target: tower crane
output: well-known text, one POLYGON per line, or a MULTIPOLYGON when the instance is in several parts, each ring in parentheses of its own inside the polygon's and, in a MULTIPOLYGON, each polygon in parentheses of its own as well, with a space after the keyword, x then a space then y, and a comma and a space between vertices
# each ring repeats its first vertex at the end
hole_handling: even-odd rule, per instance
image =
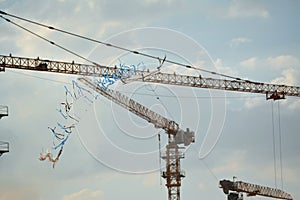
POLYGON ((258 195, 260 196, 276 198, 278 199, 293 200, 292 196, 290 194, 283 191, 282 190, 254 184, 240 181, 221 180, 219 183, 220 183, 220 188, 222 188, 224 193, 228 195, 228 200, 240 200, 244 199, 239 197, 239 193, 246 193, 248 197, 249 196, 254 196, 258 195), (236 191, 233 193, 229 193, 229 191, 236 191))
MULTIPOLYGON (((104 74, 108 77, 117 77, 124 82, 137 81, 141 82, 156 83, 190 87, 223 90, 239 92, 257 93, 266 95, 266 99, 280 100, 290 96, 300 97, 300 87, 296 86, 289 86, 283 85, 262 83, 239 79, 234 80, 230 80, 211 78, 205 78, 201 76, 191 76, 176 74, 166 73, 158 71, 143 71, 138 69, 134 71, 125 69, 121 72, 117 67, 111 67, 99 65, 95 63, 94 65, 80 64, 73 62, 65 62, 34 58, 20 57, 0 55, 0 70, 5 72, 5 68, 18 69, 36 71, 57 73, 79 75, 95 77, 100 77, 104 74)), ((126 109, 153 124, 155 127, 164 129, 168 135, 168 142, 165 155, 161 157, 166 160, 166 171, 162 173, 162 177, 166 179, 166 185, 168 188, 168 196, 169 200, 180 200, 180 192, 181 180, 185 175, 180 169, 180 159, 184 157, 180 145, 184 144, 186 146, 194 141, 194 133, 188 130, 184 131, 180 129, 177 123, 169 120, 152 111, 124 95, 116 91, 109 89, 101 89, 91 81, 85 78, 78 79, 86 85, 102 95, 120 105, 126 109)))
POLYGON ((166 185, 168 189, 168 200, 180 200, 180 192, 181 180, 185 175, 181 170, 180 163, 180 159, 184 157, 182 150, 185 148, 181 145, 187 146, 194 142, 195 142, 194 136, 194 132, 192 132, 188 129, 185 131, 181 130, 176 122, 168 120, 168 119, 149 109, 125 95, 111 89, 105 89, 101 88, 96 84, 92 81, 86 78, 79 78, 79 80, 91 89, 133 113, 152 124, 157 128, 161 128, 164 129, 168 136, 168 143, 166 147, 166 153, 162 158, 166 160, 166 171, 162 172, 162 177, 166 179, 166 185))
MULTIPOLYGON (((136 81, 200 88, 223 90, 239 92, 257 93, 266 95, 266 99, 278 100, 283 99, 287 96, 293 96, 300 97, 300 87, 255 82, 236 78, 234 80, 230 80, 211 78, 205 78, 201 76, 193 76, 173 74, 156 71, 147 71, 137 70, 133 71, 125 69, 121 71, 116 67, 112 67, 102 66, 92 62, 93 65, 79 64, 72 62, 64 62, 40 59, 41 58, 34 58, 17 57, 0 55, 0 71, 5 71, 5 68, 9 68, 38 71, 68 74, 100 77, 104 75, 112 78, 117 77, 124 82, 136 81)), ((186 131, 181 130, 176 122, 169 120, 150 110, 132 99, 114 90, 101 88, 93 82, 86 78, 80 78, 79 80, 92 89, 123 107, 131 112, 153 124, 157 128, 161 128, 165 130, 168 135, 168 143, 166 147, 166 154, 161 157, 166 160, 166 171, 162 173, 162 177, 166 179, 168 190, 168 194, 169 200, 180 200, 180 193, 181 179, 185 176, 180 169, 180 160, 183 156, 180 145, 187 146, 194 141, 194 132, 190 132, 188 128, 186 131)), ((269 188, 242 182, 232 182, 225 180, 219 182, 225 193, 230 191, 245 192, 251 195, 260 195, 285 199, 292 200, 291 195, 282 194, 282 197, 280 191, 269 188)), ((11 23, 60 48, 79 57, 83 57, 29 30, 21 26, 2 16, 6 15, 54 30, 85 39, 89 38, 82 36, 29 20, 0 11, 0 17, 11 23)), ((139 52, 120 47, 110 44, 89 39, 94 42, 128 51, 135 54, 140 54, 139 52)), ((160 63, 165 61, 166 57, 162 60, 158 59, 160 63)), ((155 57, 147 55, 148 57, 155 58, 155 57)))

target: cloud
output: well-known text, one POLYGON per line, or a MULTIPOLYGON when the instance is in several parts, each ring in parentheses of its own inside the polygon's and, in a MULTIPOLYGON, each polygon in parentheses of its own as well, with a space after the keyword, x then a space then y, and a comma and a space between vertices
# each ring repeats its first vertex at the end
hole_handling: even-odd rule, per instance
POLYGON ((300 60, 297 58, 291 55, 279 55, 281 56, 273 57, 268 57, 266 60, 266 64, 267 64, 278 69, 281 69, 291 67, 298 67, 300 64, 300 60))
POLYGON ((216 67, 218 72, 226 75, 232 76, 236 76, 238 75, 237 71, 236 71, 232 68, 224 66, 222 60, 219 58, 217 58, 214 62, 215 67, 216 67))
POLYGON ((245 159, 247 152, 244 150, 237 150, 231 153, 231 154, 224 163, 213 168, 212 171, 217 174, 231 174, 232 172, 236 172, 234 173, 241 171, 246 170, 246 168, 244 165, 245 159))
POLYGON ((245 37, 236 37, 238 38, 233 38, 230 42, 230 44, 229 42, 230 47, 236 47, 242 44, 252 42, 252 39, 245 37))
POLYGON ((257 59, 257 57, 253 57, 251 58, 250 58, 246 60, 240 62, 240 65, 247 68, 254 68, 257 64, 258 57, 257 59))
POLYGON ((232 18, 243 17, 252 17, 267 18, 270 16, 269 12, 265 7, 265 5, 258 1, 257 0, 253 1, 234 0, 231 3, 228 10, 227 16, 232 18))
POLYGON ((260 105, 266 104, 265 103, 266 100, 263 98, 259 97, 256 97, 252 98, 246 99, 245 104, 246 105, 244 105, 246 109, 252 109, 259 106, 260 105))
POLYGON ((252 57, 247 59, 240 62, 240 66, 253 69, 257 69, 259 67, 260 69, 265 68, 271 69, 274 70, 274 69, 278 70, 291 69, 295 69, 299 67, 300 65, 300 60, 296 57, 292 55, 280 55, 278 56, 261 58, 257 57, 252 57))
POLYGON ((40 198, 40 196, 37 191, 33 190, 34 189, 19 188, 16 188, 8 190, 4 191, 1 191, 0 198, 0 200, 29 200, 27 199, 35 200, 39 200, 40 198))
POLYGON ((145 177, 143 178, 143 182, 142 182, 144 186, 150 187, 155 186, 158 184, 159 179, 160 175, 157 173, 149 173, 151 174, 146 174, 142 177, 145 177))
POLYGON ((300 110, 300 100, 298 99, 296 100, 289 105, 288 108, 291 110, 300 110))
POLYGON ((95 200, 104 199, 104 194, 101 190, 97 190, 93 191, 89 189, 83 189, 78 192, 73 193, 68 195, 63 196, 62 200, 95 200))
POLYGON ((300 83, 299 82, 300 72, 295 70, 296 69, 286 69, 288 70, 283 70, 282 72, 282 76, 279 77, 272 80, 271 83, 276 84, 292 85, 296 85, 300 83))

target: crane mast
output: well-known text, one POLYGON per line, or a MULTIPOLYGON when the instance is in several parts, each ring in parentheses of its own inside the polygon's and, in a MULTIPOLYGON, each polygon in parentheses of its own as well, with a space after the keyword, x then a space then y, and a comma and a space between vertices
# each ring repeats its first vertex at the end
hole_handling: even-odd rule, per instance
POLYGON ((239 193, 246 193, 249 196, 254 196, 258 195, 262 196, 288 200, 293 200, 292 196, 290 194, 283 191, 279 189, 272 188, 264 186, 257 185, 255 184, 238 181, 221 180, 220 183, 220 188, 223 188, 224 193, 228 195, 228 199, 238 199, 238 194, 239 193), (234 191, 238 193, 231 193, 229 195, 229 191, 234 191))
POLYGON ((195 141, 194 132, 192 132, 188 129, 185 131, 181 130, 176 122, 168 120, 168 119, 149 109, 125 95, 111 89, 105 89, 100 87, 96 83, 92 81, 87 78, 78 78, 79 82, 80 81, 93 90, 110 100, 121 106, 129 111, 133 113, 152 124, 157 128, 161 128, 165 130, 168 135, 168 143, 166 146, 166 152, 160 157, 166 161, 166 171, 162 172, 162 177, 166 179, 166 185, 168 189, 168 200, 180 200, 180 193, 181 179, 186 176, 181 170, 180 163, 180 159, 184 158, 183 153, 184 146, 188 146, 191 143, 195 141))
MULTIPOLYGON (((199 76, 191 76, 157 72, 153 72, 138 70, 134 71, 124 69, 128 76, 126 81, 137 81, 144 82, 165 84, 190 87, 214 89, 241 92, 256 93, 265 94, 267 99, 272 99, 274 100, 283 99, 287 96, 295 96, 300 97, 300 87, 296 86, 290 86, 275 84, 271 84, 242 80, 230 80, 210 78, 206 78, 199 76)), ((9 68, 40 71, 79 75, 90 76, 101 76, 104 74, 108 76, 120 75, 119 71, 117 67, 109 67, 96 64, 92 65, 83 64, 79 64, 72 62, 65 62, 45 60, 37 58, 29 58, 8 56, 0 55, 0 68, 3 70, 9 68)))

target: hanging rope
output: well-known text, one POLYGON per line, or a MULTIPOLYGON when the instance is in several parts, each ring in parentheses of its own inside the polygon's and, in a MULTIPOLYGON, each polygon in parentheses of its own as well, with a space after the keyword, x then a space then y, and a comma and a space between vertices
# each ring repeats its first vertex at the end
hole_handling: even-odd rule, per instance
POLYGON ((160 185, 162 185, 162 181, 161 177, 162 173, 162 167, 161 158, 162 160, 161 155, 161 142, 160 133, 158 133, 159 148, 159 162, 160 176, 160 185))
POLYGON ((274 120, 274 113, 273 102, 271 103, 272 111, 272 127, 273 143, 273 153, 274 167, 275 183, 275 188, 277 188, 277 177, 276 162, 276 151, 275 136, 274 120))
POLYGON ((279 131, 278 129, 279 133, 279 149, 280 155, 279 153, 280 159, 280 170, 281 184, 281 188, 283 191, 283 175, 282 168, 283 170, 282 163, 282 144, 281 129, 281 122, 280 109, 280 105, 278 100, 278 127, 279 131))

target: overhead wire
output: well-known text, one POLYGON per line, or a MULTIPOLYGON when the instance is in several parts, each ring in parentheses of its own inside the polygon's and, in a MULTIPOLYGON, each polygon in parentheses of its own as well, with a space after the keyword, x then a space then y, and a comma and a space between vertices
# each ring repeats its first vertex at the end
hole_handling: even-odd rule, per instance
MULTIPOLYGON (((280 183, 281 189, 283 189, 283 169, 282 150, 282 140, 281 121, 280 106, 278 101, 277 107, 278 117, 278 122, 277 120, 278 126, 278 140, 279 150, 278 148, 279 154, 279 163, 280 183)), ((274 167, 275 185, 276 189, 278 187, 277 178, 277 176, 279 176, 277 173, 278 164, 277 161, 276 145, 275 124, 274 103, 272 101, 272 125, 273 143, 273 151, 274 167)))
POLYGON ((55 42, 48 39, 47 38, 40 35, 28 29, 23 26, 16 23, 11 20, 0 15, 0 17, 7 21, 8 22, 16 26, 33 35, 59 48, 65 51, 82 59, 96 66, 100 66, 99 64, 89 59, 88 59, 73 51, 60 45, 55 43, 55 42))
MULTIPOLYGON (((260 95, 250 96, 185 96, 175 95, 177 96, 171 95, 167 95, 159 94, 159 97, 171 98, 188 99, 226 99, 238 99, 255 98, 259 97, 264 98, 266 98, 260 95)), ((57 83, 61 83, 65 84, 72 85, 72 83, 63 81, 61 81, 54 79, 46 78, 29 74, 23 72, 19 72, 11 70, 8 72, 12 73, 39 79, 47 81, 49 81, 57 83)), ((157 97, 157 95, 153 94, 137 92, 132 92, 121 90, 115 90, 126 94, 132 94, 136 95, 145 96, 157 97)))
POLYGON ((160 176, 160 185, 162 185, 162 181, 161 177, 162 173, 162 165, 161 158, 162 160, 161 156, 162 158, 161 149, 161 144, 160 131, 158 134, 159 149, 159 162, 160 176))
POLYGON ((272 123, 272 128, 273 144, 273 157, 274 171, 275 181, 274 179, 275 183, 275 188, 277 188, 277 174, 276 159, 276 146, 275 135, 274 114, 274 109, 273 102, 271 103, 272 123))
MULTIPOLYGON (((166 56, 163 58, 134 50, 109 43, 88 37, 64 30, 38 22, 21 17, 2 11, 0 11, 0 13, 1 18, 5 19, 6 21, 11 22, 9 19, 5 18, 1 15, 5 15, 33 24, 49 29, 53 31, 57 31, 62 33, 76 37, 93 42, 124 51, 125 51, 138 55, 158 60, 160 64, 165 62, 168 63, 173 64, 187 68, 196 70, 215 75, 217 75, 239 81, 251 82, 251 81, 232 76, 226 75, 225 74, 212 71, 189 65, 175 61, 167 59, 166 56)), ((93 62, 87 59, 67 49, 66 49, 59 45, 57 45, 51 41, 45 40, 56 46, 83 59, 96 65, 98 64, 93 62)), ((42 37, 39 38, 43 39, 42 37)))
MULTIPOLYGON (((161 99, 160 97, 159 99, 159 96, 155 90, 151 85, 149 85, 151 89, 149 90, 152 91, 157 100, 159 101, 166 111, 168 115, 169 115, 172 120, 176 119, 172 116, 172 115, 170 111, 169 111, 164 103, 161 99)), ((147 89, 146 86, 145 88, 147 89)))
POLYGON ((280 167, 280 172, 281 186, 282 191, 283 189, 283 173, 282 158, 282 144, 281 129, 281 122, 280 109, 279 100, 278 102, 278 123, 279 139, 279 151, 280 167))
POLYGON ((41 77, 29 74, 23 73, 25 72, 10 71, 8 71, 12 73, 21 75, 30 77, 39 79, 53 82, 66 84, 71 85, 71 83, 57 80, 52 79, 48 78, 41 77))
MULTIPOLYGON (((205 158, 201 158, 198 160, 201 160, 203 164, 214 178, 215 178, 216 181, 219 181, 219 179, 213 171, 207 164, 205 161, 205 158)), ((196 153, 200 153, 196 150, 195 146, 191 145, 191 147, 196 153)))

